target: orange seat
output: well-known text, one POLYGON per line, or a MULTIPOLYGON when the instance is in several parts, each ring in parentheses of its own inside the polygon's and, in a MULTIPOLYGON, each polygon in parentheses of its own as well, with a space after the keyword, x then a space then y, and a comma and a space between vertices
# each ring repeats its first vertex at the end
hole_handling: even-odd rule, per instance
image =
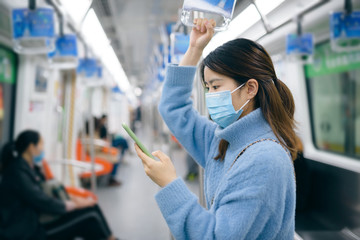
POLYGON ((119 150, 117 148, 111 147, 103 147, 102 150, 103 152, 109 154, 113 155, 117 155, 119 154, 119 150))
POLYGON ((43 160, 42 163, 44 173, 46 180, 49 180, 54 179, 54 176, 51 170, 49 165, 46 160, 43 160))
MULTIPOLYGON (((66 192, 70 195, 76 196, 79 197, 84 197, 86 198, 91 197, 95 200, 97 200, 97 196, 93 193, 87 190, 81 188, 68 186, 65 186, 66 192)), ((54 176, 51 170, 49 165, 46 160, 44 160, 42 161, 43 169, 46 180, 49 180, 54 179, 54 176)))
POLYGON ((80 197, 87 198, 91 197, 92 198, 95 200, 97 200, 97 196, 93 193, 90 191, 80 188, 68 186, 65 187, 65 188, 68 194, 80 197))
POLYGON ((177 144, 181 149, 182 147, 182 146, 179 141, 178 141, 174 135, 171 135, 171 140, 177 144))
POLYGON ((76 143, 76 159, 78 160, 82 160, 82 144, 80 139, 78 139, 76 143))
MULTIPOLYGON (((107 161, 103 159, 95 157, 95 163, 101 165, 103 169, 95 171, 95 175, 97 176, 101 176, 105 175, 110 174, 113 168, 113 165, 107 161)), ((90 178, 92 175, 91 171, 85 171, 80 174, 81 179, 82 178, 90 178)), ((85 159, 86 162, 91 162, 91 160, 90 156, 86 156, 85 159)))
MULTIPOLYGON (((102 167, 102 169, 95 172, 96 177, 97 176, 101 176, 105 175, 110 174, 113 168, 113 165, 104 159, 96 157, 95 158, 95 163, 101 165, 102 167)), ((77 140, 76 153, 76 158, 77 160, 81 160, 82 158, 82 144, 80 140, 80 139, 77 140)), ((90 178, 92 174, 91 171, 86 171, 80 174, 80 178, 90 178)), ((87 162, 91 162, 91 160, 90 156, 86 154, 84 160, 87 162)))

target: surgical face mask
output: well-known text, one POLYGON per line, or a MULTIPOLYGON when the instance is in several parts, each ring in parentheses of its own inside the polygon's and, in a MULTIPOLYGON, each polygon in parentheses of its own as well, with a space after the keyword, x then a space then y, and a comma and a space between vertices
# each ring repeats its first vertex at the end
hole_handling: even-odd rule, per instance
POLYGON ((206 102, 208 110, 212 120, 223 128, 225 128, 237 120, 241 116, 244 107, 250 100, 247 101, 240 109, 236 111, 233 106, 231 94, 233 93, 245 85, 245 83, 230 92, 229 90, 225 91, 218 92, 212 93, 206 93, 206 102))
POLYGON ((45 154, 44 156, 44 151, 40 151, 42 152, 38 155, 33 157, 33 158, 34 163, 38 164, 36 163, 41 163, 44 158, 45 154))

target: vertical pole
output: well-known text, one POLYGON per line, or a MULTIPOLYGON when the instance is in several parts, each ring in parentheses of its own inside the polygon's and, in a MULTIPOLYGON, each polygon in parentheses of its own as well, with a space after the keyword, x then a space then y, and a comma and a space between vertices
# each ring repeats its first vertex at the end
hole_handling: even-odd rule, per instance
MULTIPOLYGON (((81 144, 81 159, 80 159, 83 163, 85 160, 86 148, 88 143, 84 140, 87 139, 88 139, 88 137, 86 131, 86 119, 83 115, 82 117, 82 119, 81 140, 80 138, 81 144)), ((88 129, 90 124, 91 123, 88 123, 88 129)))
POLYGON ((297 30, 297 34, 299 37, 303 34, 302 29, 302 18, 301 16, 297 16, 296 18, 297 30))
POLYGON ((30 10, 35 10, 36 8, 36 0, 29 0, 28 5, 28 6, 30 10))
MULTIPOLYGON (((207 111, 204 96, 204 88, 200 80, 197 79, 199 79, 199 75, 197 72, 195 81, 196 83, 195 87, 197 95, 196 93, 197 100, 196 98, 197 106, 197 108, 198 112, 202 115, 207 115, 207 111)), ((199 182, 200 186, 199 193, 199 198, 200 204, 204 207, 206 207, 206 204, 204 190, 204 170, 200 165, 199 167, 199 182)))
POLYGON ((347 15, 351 14, 353 10, 352 0, 345 0, 344 7, 347 15))
MULTIPOLYGON (((63 82, 64 96, 63 108, 62 115, 62 139, 61 137, 62 145, 62 158, 63 160, 67 159, 68 155, 68 139, 69 131, 68 133, 70 114, 69 108, 70 110, 71 94, 71 84, 69 76, 67 72, 63 71, 62 70, 61 74, 63 82)), ((67 183, 67 171, 68 169, 65 163, 62 166, 62 179, 63 183, 67 183)))
MULTIPOLYGON (((64 159, 66 158, 67 148, 66 144, 64 143, 67 135, 66 126, 67 126, 66 119, 67 119, 66 115, 66 105, 67 99, 66 95, 67 91, 66 84, 66 79, 64 79, 65 91, 65 97, 64 106, 62 110, 61 117, 62 126, 61 124, 62 130, 61 140, 62 144, 62 159, 64 159)), ((66 179, 66 166, 64 163, 62 166, 61 172, 62 170, 62 182, 65 183, 66 179)))
POLYGON ((89 100, 89 113, 90 111, 89 117, 90 117, 89 121, 89 125, 90 143, 90 147, 91 167, 91 189, 94 194, 96 190, 96 184, 95 165, 95 158, 94 139, 94 130, 95 126, 94 121, 94 117, 92 116, 93 100, 93 88, 91 88, 89 94, 90 99, 89 100))
MULTIPOLYGON (((74 141, 73 143, 74 131, 74 118, 75 110, 76 80, 76 74, 74 70, 66 73, 67 77, 70 82, 70 99, 68 107, 69 111, 68 112, 67 136, 67 159, 72 159, 73 157, 73 147, 74 141)), ((75 178, 73 168, 71 164, 67 167, 69 168, 69 173, 71 186, 75 186, 75 178)))

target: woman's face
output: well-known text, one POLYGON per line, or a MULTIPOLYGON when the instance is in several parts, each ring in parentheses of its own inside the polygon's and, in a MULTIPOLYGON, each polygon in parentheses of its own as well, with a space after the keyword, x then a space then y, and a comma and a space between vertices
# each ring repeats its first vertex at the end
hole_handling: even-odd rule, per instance
MULTIPOLYGON (((205 83, 205 87, 207 88, 209 93, 224 91, 228 90, 231 91, 235 90, 239 85, 235 80, 231 78, 213 71, 209 68, 205 66, 204 73, 205 83)), ((254 79, 251 79, 242 87, 231 94, 232 98, 232 103, 236 111, 240 109, 246 102, 247 100, 252 98, 255 94, 252 93, 255 91, 249 92, 249 82, 254 79)), ((258 81, 254 80, 256 83, 258 81)))
POLYGON ((44 148, 44 143, 42 137, 41 137, 38 143, 38 144, 34 145, 36 144, 31 144, 29 147, 29 151, 32 157, 34 158, 36 156, 40 155, 44 148))

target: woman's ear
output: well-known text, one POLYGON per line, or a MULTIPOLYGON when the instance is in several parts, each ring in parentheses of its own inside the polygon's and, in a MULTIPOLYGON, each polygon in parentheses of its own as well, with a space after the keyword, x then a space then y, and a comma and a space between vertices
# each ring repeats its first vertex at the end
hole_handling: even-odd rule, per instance
POLYGON ((248 99, 251 99, 255 97, 258 91, 258 81, 254 79, 249 79, 246 84, 247 88, 247 91, 248 99))

